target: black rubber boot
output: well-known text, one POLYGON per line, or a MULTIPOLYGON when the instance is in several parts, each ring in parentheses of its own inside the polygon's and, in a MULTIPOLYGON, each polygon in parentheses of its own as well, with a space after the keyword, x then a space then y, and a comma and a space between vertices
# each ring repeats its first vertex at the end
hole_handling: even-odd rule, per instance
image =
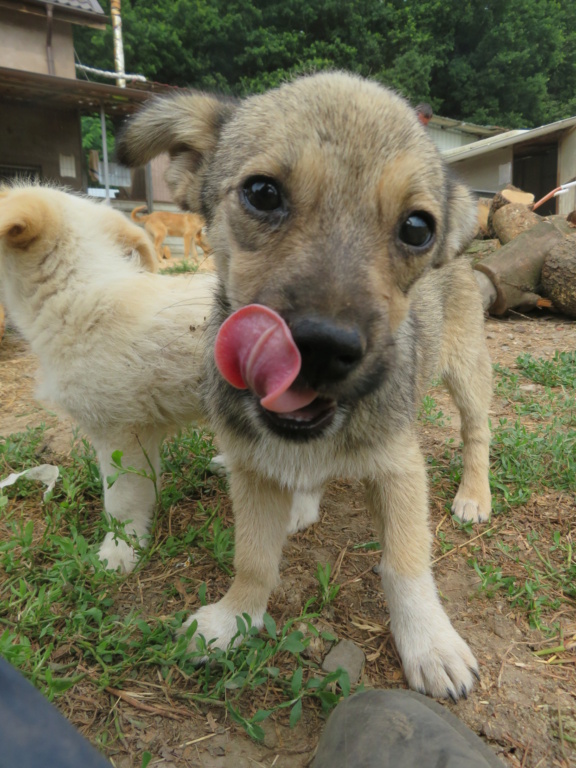
POLYGON ((0 767, 8 768, 113 768, 110 764, 23 676, 9 665, 4 659, 0 658, 0 767))
POLYGON ((331 714, 321 738, 311 768, 505 768, 503 764, 484 742, 447 709, 433 700, 415 692, 399 690, 390 691, 373 690, 358 694, 342 701, 331 714))

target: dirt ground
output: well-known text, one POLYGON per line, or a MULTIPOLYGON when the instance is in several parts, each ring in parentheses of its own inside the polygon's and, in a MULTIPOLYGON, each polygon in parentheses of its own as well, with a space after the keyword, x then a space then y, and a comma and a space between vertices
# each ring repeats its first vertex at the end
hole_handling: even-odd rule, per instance
MULTIPOLYGON (((543 535, 561 518, 573 532, 576 522, 573 495, 545 491, 533 495, 528 505, 495 517, 488 526, 480 526, 471 534, 458 530, 445 510, 446 501, 433 494, 431 502, 432 525, 437 535, 435 574, 449 615, 480 661, 481 680, 466 702, 445 705, 484 739, 508 766, 531 768, 576 765, 576 752, 558 738, 559 726, 576 737, 576 656, 566 657, 566 663, 553 665, 532 651, 555 642, 529 627, 525 614, 515 611, 502 592, 491 596, 479 590, 480 578, 469 563, 472 547, 501 564, 506 561, 495 543, 521 540, 525 530, 541 530, 543 535), (446 554, 440 546, 442 532, 458 545, 446 554)), ((118 768, 138 767, 143 749, 154 755, 151 764, 167 767, 246 768, 257 766, 292 768, 309 765, 325 718, 318 707, 306 704, 301 722, 289 730, 287 717, 279 716, 262 723, 267 735, 262 745, 254 742, 219 709, 202 708, 178 699, 179 684, 169 691, 152 669, 129 701, 107 691, 98 692, 85 680, 58 699, 58 705, 87 737, 94 741, 112 707, 120 711, 123 737, 114 741, 107 754, 118 768), (152 705, 148 710, 138 705, 144 701, 152 705)), ((282 563, 282 583, 273 596, 269 609, 278 624, 296 614, 317 589, 316 565, 328 562, 341 592, 323 614, 324 624, 340 638, 352 639, 366 654, 363 682, 368 686, 392 688, 406 687, 389 631, 386 607, 375 568, 379 553, 353 547, 375 537, 359 487, 343 481, 333 484, 322 503, 322 522, 289 540, 282 563)), ((56 460, 68 457, 72 429, 33 400, 35 361, 24 343, 9 331, 0 346, 0 436, 43 422, 49 424, 47 452, 56 460)), ((549 315, 487 321, 486 332, 493 361, 514 369, 516 356, 527 351, 538 357, 551 357, 555 350, 573 350, 576 344, 576 323, 549 315)), ((195 597, 180 589, 176 598, 161 601, 153 585, 160 565, 152 563, 147 570, 127 579, 123 589, 127 600, 138 600, 145 616, 193 609, 195 597)), ((440 425, 423 424, 420 430, 424 451, 442 464, 449 436, 458 444, 458 419, 446 393, 439 387, 431 393, 451 422, 440 425)), ((225 592, 228 580, 213 561, 198 564, 198 578, 207 582, 210 601, 225 592)), ((563 625, 563 638, 576 637, 576 606, 565 603, 558 621, 563 625)), ((495 396, 490 414, 494 423, 502 416, 514 417, 508 402, 495 396)), ((190 523, 184 510, 170 522, 173 535, 190 523)), ((229 505, 222 494, 222 515, 231 522, 229 505)))

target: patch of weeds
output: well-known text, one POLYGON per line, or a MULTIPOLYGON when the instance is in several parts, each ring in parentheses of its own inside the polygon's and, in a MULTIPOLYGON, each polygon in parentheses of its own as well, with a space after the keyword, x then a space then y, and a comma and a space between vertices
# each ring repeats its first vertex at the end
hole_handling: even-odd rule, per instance
POLYGON ((196 498, 214 481, 214 477, 211 473, 209 467, 211 461, 217 453, 212 441, 210 433, 189 429, 182 431, 177 437, 164 442, 162 452, 162 469, 164 476, 161 497, 162 506, 166 509, 184 499, 196 498))
POLYGON ((519 421, 510 422, 506 419, 500 419, 498 426, 493 431, 491 452, 493 464, 494 485, 503 495, 505 500, 511 505, 526 503, 535 489, 545 487, 557 490, 573 490, 576 486, 576 431, 563 431, 556 421, 530 429, 519 421))
POLYGON ((324 567, 318 562, 317 567, 316 576, 318 581, 319 589, 319 600, 320 610, 334 601, 340 589, 340 585, 330 583, 331 571, 330 565, 328 562, 324 567))
MULTIPOLYGON (((348 673, 341 669, 327 675, 317 676, 314 664, 302 656, 314 635, 333 643, 335 637, 328 632, 319 633, 311 622, 319 614, 310 612, 311 601, 306 604, 301 615, 288 621, 280 630, 271 616, 264 615, 264 629, 260 632, 251 625, 250 617, 246 614, 236 618, 238 631, 229 648, 224 650, 210 648, 201 636, 198 641, 198 650, 189 655, 188 664, 195 659, 209 657, 210 663, 200 667, 185 668, 196 683, 199 692, 181 693, 180 697, 197 701, 224 701, 233 720, 241 725, 252 738, 260 740, 265 737, 260 723, 274 713, 289 709, 289 726, 293 726, 300 720, 304 699, 318 700, 326 713, 337 704, 342 695, 348 696, 351 689, 348 673), (251 717, 244 714, 243 698, 261 686, 275 688, 281 700, 267 709, 259 709, 251 717), (291 671, 284 676, 280 671, 286 655, 292 656, 291 671), (307 623, 308 635, 293 626, 307 623), (233 647, 237 641, 242 641, 239 646, 233 647)), ((179 642, 188 643, 197 628, 194 621, 179 642)))
POLYGON ((450 416, 445 414, 439 408, 433 397, 429 395, 424 395, 419 413, 419 420, 425 423, 441 427, 447 426, 445 424, 450 422, 450 416))
POLYGON ((552 359, 548 360, 544 358, 534 358, 531 354, 527 353, 518 357, 516 362, 523 375, 536 383, 549 387, 557 387, 562 386, 576 389, 576 351, 566 352, 556 351, 552 359))
POLYGON ((199 267, 196 263, 188 259, 184 258, 173 265, 163 268, 160 270, 162 274, 173 274, 196 273, 199 267))
POLYGON ((520 398, 519 386, 520 382, 520 376, 504 366, 497 363, 493 365, 493 370, 495 375, 493 384, 495 394, 507 400, 515 400, 520 398))
POLYGON ((159 552, 162 559, 178 557, 187 555, 190 562, 194 563, 194 548, 198 548, 209 554, 226 574, 232 575, 232 566, 234 555, 234 530, 232 526, 227 527, 222 519, 218 515, 220 509, 217 505, 212 509, 207 509, 198 501, 195 518, 197 522, 203 519, 201 523, 187 529, 183 536, 175 537, 169 536, 163 544, 159 552))
MULTIPOLYGON (((44 463, 40 457, 45 438, 46 426, 43 424, 34 428, 27 428, 24 432, 12 434, 6 437, 0 437, 0 478, 12 473, 17 473, 34 466, 44 463)), ((23 478, 16 484, 0 491, 0 496, 5 495, 15 498, 25 498, 32 494, 37 492, 38 487, 37 483, 23 478)))

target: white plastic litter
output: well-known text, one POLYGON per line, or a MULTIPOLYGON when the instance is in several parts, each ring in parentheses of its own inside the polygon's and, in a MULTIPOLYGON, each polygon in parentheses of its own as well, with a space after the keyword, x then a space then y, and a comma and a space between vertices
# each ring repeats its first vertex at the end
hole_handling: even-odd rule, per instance
POLYGON ((0 488, 12 485, 17 482, 18 478, 24 477, 42 482, 47 487, 42 497, 46 502, 47 495, 52 491, 59 476, 59 467, 48 464, 44 464, 29 469, 19 473, 13 473, 4 479, 0 481, 0 488))

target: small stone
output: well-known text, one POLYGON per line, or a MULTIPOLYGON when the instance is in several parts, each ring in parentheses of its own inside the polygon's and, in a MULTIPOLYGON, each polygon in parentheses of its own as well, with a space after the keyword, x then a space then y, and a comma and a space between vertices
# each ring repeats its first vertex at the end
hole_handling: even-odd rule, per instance
POLYGON ((357 683, 360 679, 365 661, 365 656, 362 650, 353 642, 345 639, 336 644, 324 659, 322 666, 323 671, 330 673, 334 671, 340 667, 345 670, 348 674, 351 684, 357 683))

